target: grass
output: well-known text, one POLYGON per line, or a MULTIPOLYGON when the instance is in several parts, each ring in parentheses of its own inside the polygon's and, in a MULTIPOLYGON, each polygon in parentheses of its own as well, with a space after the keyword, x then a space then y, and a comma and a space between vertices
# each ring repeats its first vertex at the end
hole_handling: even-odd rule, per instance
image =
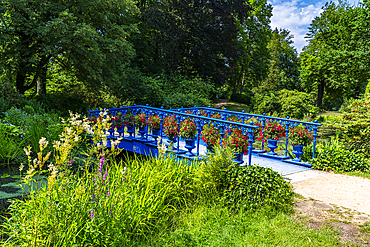
MULTIPOLYGON (((249 106, 244 104, 231 101, 229 101, 226 106, 225 106, 227 110, 232 111, 242 112, 243 110, 247 113, 250 112, 250 108, 249 106)), ((223 110, 223 107, 222 108, 223 110)))
POLYGON ((191 210, 182 213, 170 231, 165 231, 148 239, 146 246, 337 246, 341 245, 338 239, 339 233, 331 228, 325 228, 317 230, 310 229, 304 224, 294 219, 292 215, 285 213, 276 213, 268 211, 267 209, 255 212, 246 212, 234 213, 216 203, 199 205, 191 210))
POLYGON ((365 172, 357 171, 353 171, 351 172, 337 172, 335 173, 341 174, 345 174, 347 175, 360 177, 370 179, 370 171, 365 172))
POLYGON ((329 116, 340 116, 343 114, 337 111, 324 111, 326 112, 322 112, 316 115, 319 117, 320 116, 326 117, 329 116))

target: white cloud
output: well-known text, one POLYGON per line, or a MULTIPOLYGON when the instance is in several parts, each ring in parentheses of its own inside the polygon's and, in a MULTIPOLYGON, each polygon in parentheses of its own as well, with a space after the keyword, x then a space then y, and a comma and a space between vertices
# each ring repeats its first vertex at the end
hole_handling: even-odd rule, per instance
POLYGON ((286 1, 275 0, 271 3, 273 7, 273 15, 271 19, 271 28, 274 29, 277 27, 278 29, 283 28, 288 29, 294 37, 294 45, 297 49, 298 52, 301 52, 302 48, 307 44, 305 38, 308 28, 312 21, 316 16, 319 16, 323 9, 321 9, 325 2, 318 1, 318 2, 309 4, 302 1, 294 0, 286 1))

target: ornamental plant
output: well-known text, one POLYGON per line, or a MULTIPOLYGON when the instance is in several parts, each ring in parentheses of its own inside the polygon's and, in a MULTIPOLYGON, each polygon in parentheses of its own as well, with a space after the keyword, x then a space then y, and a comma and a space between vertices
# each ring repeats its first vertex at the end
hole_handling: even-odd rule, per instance
POLYGON ((290 143, 294 146, 299 145, 307 145, 311 143, 313 139, 312 133, 307 130, 304 126, 300 125, 296 126, 296 128, 295 126, 289 134, 289 139, 290 143))
POLYGON ((221 137, 218 128, 217 130, 213 124, 208 124, 203 126, 203 130, 201 131, 202 139, 207 145, 212 146, 219 144, 220 140, 221 137))
POLYGON ((142 128, 146 126, 146 118, 145 113, 141 113, 139 114, 138 114, 134 117, 135 125, 140 128, 142 128))
POLYGON ((160 130, 161 126, 160 117, 157 115, 153 115, 148 118, 147 123, 150 128, 154 130, 160 130))
POLYGON ((124 126, 125 124, 124 118, 121 112, 118 112, 114 118, 113 119, 114 123, 114 127, 116 128, 120 128, 124 126))
POLYGON ((266 121, 266 125, 264 131, 264 137, 267 139, 275 140, 279 140, 280 138, 285 137, 285 131, 281 125, 275 121, 274 122, 266 121))
POLYGON ((163 124, 164 130, 165 135, 171 140, 177 137, 178 133, 178 128, 177 121, 174 115, 170 115, 172 116, 167 116, 164 120, 163 124))
POLYGON ((197 127, 193 120, 192 120, 189 118, 187 118, 181 123, 180 127, 180 131, 179 136, 185 139, 195 139, 196 137, 197 131, 197 127))
POLYGON ((212 118, 221 119, 221 115, 220 114, 216 112, 217 113, 215 113, 210 117, 212 118))
POLYGON ((248 138, 245 134, 244 136, 241 130, 237 128, 233 128, 227 132, 225 137, 223 140, 223 145, 228 146, 231 148, 233 152, 238 153, 246 153, 248 149, 247 150, 248 144, 248 138))
POLYGON ((131 126, 135 125, 135 122, 134 115, 131 111, 127 111, 124 117, 124 123, 125 125, 129 125, 131 126))

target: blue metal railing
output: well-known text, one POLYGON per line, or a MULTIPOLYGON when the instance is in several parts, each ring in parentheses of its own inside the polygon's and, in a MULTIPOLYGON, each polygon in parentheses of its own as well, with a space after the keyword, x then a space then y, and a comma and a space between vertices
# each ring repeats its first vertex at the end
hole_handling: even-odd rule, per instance
MULTIPOLYGON (((243 111, 241 112, 229 111, 225 109, 216 109, 209 107, 197 107, 195 106, 191 108, 181 108, 176 111, 183 112, 189 112, 195 115, 205 114, 209 117, 216 113, 220 114, 222 121, 231 117, 235 117, 243 123, 251 119, 255 119, 261 124, 262 134, 266 125, 267 120, 271 121, 275 121, 281 124, 285 129, 286 134, 285 139, 285 156, 289 155, 288 154, 288 148, 289 130, 299 125, 303 125, 308 131, 312 131, 313 141, 313 154, 312 159, 316 158, 315 157, 315 149, 317 138, 317 132, 318 128, 322 125, 315 120, 314 122, 308 122, 290 119, 288 115, 287 118, 270 117, 264 114, 262 115, 246 113, 243 111)), ((262 149, 264 149, 264 144, 262 141, 262 149)))
MULTIPOLYGON (((147 120, 149 116, 158 115, 160 118, 161 126, 160 132, 160 136, 163 137, 163 123, 164 119, 168 116, 175 116, 177 121, 178 131, 179 134, 180 123, 187 118, 191 118, 195 122, 197 126, 197 146, 197 156, 199 156, 199 149, 200 145, 201 133, 204 125, 212 124, 217 129, 220 131, 220 145, 222 145, 222 141, 225 136, 225 131, 236 127, 241 130, 243 134, 248 136, 248 164, 251 165, 252 151, 253 134, 256 129, 258 129, 258 126, 253 125, 253 122, 247 125, 244 121, 241 123, 233 121, 229 121, 224 119, 219 119, 202 116, 196 114, 186 113, 181 110, 183 109, 168 109, 151 107, 148 105, 145 106, 141 105, 135 105, 133 106, 116 108, 99 110, 100 109, 93 110, 89 110, 89 117, 94 116, 99 116, 100 112, 105 111, 115 116, 119 113, 121 113, 123 117, 126 113, 130 112, 134 114, 135 117, 138 114, 145 113, 147 120)), ((180 150, 180 138, 177 134, 177 150, 180 150)), ((146 139, 148 139, 149 133, 148 127, 146 130, 146 139)))

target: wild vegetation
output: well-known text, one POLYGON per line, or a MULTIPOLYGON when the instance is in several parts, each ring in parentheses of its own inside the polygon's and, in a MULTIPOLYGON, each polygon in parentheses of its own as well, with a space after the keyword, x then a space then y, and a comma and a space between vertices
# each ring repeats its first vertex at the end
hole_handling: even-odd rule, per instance
MULTIPOLYGON (((244 245, 248 243, 279 246, 291 243, 304 246, 339 245, 335 232, 329 229, 311 230, 291 217, 294 195, 289 184, 277 172, 259 167, 239 167, 234 164, 231 149, 220 149, 216 144, 221 137, 214 125, 205 126, 203 140, 216 150, 197 164, 189 166, 168 157, 161 159, 144 158, 120 153, 115 148, 105 149, 106 138, 103 134, 109 123, 103 116, 94 122, 83 117, 88 109, 137 104, 169 108, 208 106, 222 98, 233 101, 226 107, 253 113, 311 121, 317 119, 331 135, 324 142, 320 131, 315 160, 311 160, 313 146, 307 142, 302 159, 313 163, 313 168, 370 177, 369 116, 370 95, 369 72, 369 1, 361 1, 354 7, 345 2, 324 4, 320 15, 312 21, 307 34, 310 40, 300 55, 294 47, 292 35, 288 29, 271 30, 272 5, 265 0, 209 1, 147 1, 49 0, 0 0, 0 168, 22 180, 23 195, 0 209, 4 216, 1 227, 2 237, 7 246, 153 246, 244 245), (333 116, 324 115, 326 110, 341 111, 333 116), (70 110, 83 115, 70 115, 70 110)), ((132 113, 120 118, 121 125, 135 122, 132 113)), ((167 119, 166 124, 176 126, 176 122, 167 119)), ((153 125, 158 125, 158 119, 151 119, 153 125)), ((161 157, 166 154, 162 146, 161 157)), ((3 174, 2 179, 11 175, 3 174)))

